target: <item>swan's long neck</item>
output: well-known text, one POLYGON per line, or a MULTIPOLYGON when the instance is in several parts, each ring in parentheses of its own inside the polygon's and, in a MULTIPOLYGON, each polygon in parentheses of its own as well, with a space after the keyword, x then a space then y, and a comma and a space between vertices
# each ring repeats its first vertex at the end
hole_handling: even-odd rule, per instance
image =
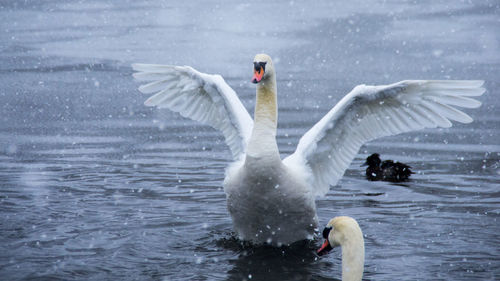
POLYGON ((256 99, 256 105, 254 114, 255 124, 254 129, 254 133, 259 130, 264 130, 271 134, 276 135, 277 121, 277 104, 276 83, 275 79, 269 78, 264 83, 257 86, 256 99))
POLYGON ((247 155, 255 158, 268 157, 279 157, 279 153, 276 141, 277 121, 277 96, 276 81, 274 75, 257 85, 256 102, 254 117, 254 125, 251 138, 247 150, 247 155))
POLYGON ((342 281, 357 281, 362 280, 363 273, 364 269, 364 240, 361 231, 355 231, 351 235, 342 245, 342 281))

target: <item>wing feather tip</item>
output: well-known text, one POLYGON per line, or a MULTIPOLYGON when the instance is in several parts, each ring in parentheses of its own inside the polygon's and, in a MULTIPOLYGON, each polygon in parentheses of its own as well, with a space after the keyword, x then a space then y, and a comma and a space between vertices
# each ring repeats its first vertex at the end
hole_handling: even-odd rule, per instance
POLYGON ((473 108, 471 109, 479 108, 482 104, 482 102, 477 100, 473 100, 475 101, 468 104, 468 108, 473 108))
POLYGON ((146 71, 152 67, 157 66, 153 64, 137 63, 132 63, 131 66, 134 71, 146 71))
POLYGON ((149 94, 152 93, 147 90, 147 85, 142 85, 138 87, 138 89, 141 93, 145 94, 149 94))
POLYGON ((144 102, 144 104, 145 106, 152 107, 156 106, 157 104, 151 100, 151 98, 150 98, 148 99, 144 102))
POLYGON ((456 121, 464 124, 468 124, 473 122, 474 120, 471 116, 461 111, 459 111, 461 114, 462 119, 460 120, 458 120, 456 121))
POLYGON ((132 63, 131 66, 134 71, 138 69, 136 68, 139 68, 141 64, 139 63, 132 63))
POLYGON ((173 70, 180 70, 176 68, 178 66, 170 65, 154 64, 136 63, 132 63, 131 66, 134 71, 150 73, 153 72, 167 73, 173 70))

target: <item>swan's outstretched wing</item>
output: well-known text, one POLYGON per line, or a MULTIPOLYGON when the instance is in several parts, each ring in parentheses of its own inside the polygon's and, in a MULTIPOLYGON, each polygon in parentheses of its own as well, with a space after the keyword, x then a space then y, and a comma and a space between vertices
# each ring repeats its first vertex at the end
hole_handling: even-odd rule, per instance
POLYGON ((391 85, 377 86, 369 86, 361 85, 356 87, 302 137, 295 152, 284 160, 285 164, 294 169, 301 169, 310 176, 309 182, 314 188, 315 194, 320 196, 326 194, 330 185, 335 185, 344 173, 362 145, 367 141, 377 138, 425 128, 448 127, 452 125, 450 120, 466 123, 472 122, 472 118, 454 107, 475 108, 481 106, 480 102, 468 97, 481 95, 486 90, 481 87, 484 81, 418 81, 402 81, 391 85))
POLYGON ((133 64, 132 68, 137 72, 132 75, 138 80, 150 82, 139 87, 139 91, 146 94, 156 93, 145 101, 145 105, 166 108, 179 113, 183 116, 211 126, 221 131, 225 138, 226 142, 230 148, 234 159, 238 159, 244 154, 253 126, 253 120, 233 90, 220 75, 211 75, 199 72, 188 66, 178 66, 143 64, 133 64))

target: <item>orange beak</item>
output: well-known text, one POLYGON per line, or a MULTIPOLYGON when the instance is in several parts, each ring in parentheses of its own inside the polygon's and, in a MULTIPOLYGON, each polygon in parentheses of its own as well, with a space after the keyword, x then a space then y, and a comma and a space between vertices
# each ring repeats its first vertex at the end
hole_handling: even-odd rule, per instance
POLYGON ((317 254, 320 256, 326 254, 333 249, 330 244, 327 238, 325 241, 320 248, 320 249, 317 250, 317 254))
POLYGON ((254 69, 254 74, 252 79, 252 83, 257 83, 261 81, 263 77, 264 73, 264 72, 263 68, 259 68, 259 70, 254 69))

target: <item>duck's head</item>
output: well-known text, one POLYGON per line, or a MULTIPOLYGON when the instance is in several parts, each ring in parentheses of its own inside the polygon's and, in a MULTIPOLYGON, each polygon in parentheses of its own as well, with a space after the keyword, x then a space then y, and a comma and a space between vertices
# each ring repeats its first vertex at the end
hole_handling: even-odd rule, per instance
POLYGON ((273 76, 274 76, 274 67, 270 56, 265 54, 257 54, 254 59, 254 74, 252 80, 253 83, 260 83, 267 80, 268 79, 273 76))
POLYGON ((321 256, 322 255, 326 254, 330 251, 335 247, 343 245, 354 234, 362 233, 357 222, 353 218, 345 216, 339 216, 331 219, 324 229, 322 235, 325 240, 320 249, 317 250, 317 254, 321 256))
POLYGON ((379 166, 381 164, 381 160, 378 153, 375 153, 367 157, 366 161, 362 166, 366 165, 371 166, 379 166))

